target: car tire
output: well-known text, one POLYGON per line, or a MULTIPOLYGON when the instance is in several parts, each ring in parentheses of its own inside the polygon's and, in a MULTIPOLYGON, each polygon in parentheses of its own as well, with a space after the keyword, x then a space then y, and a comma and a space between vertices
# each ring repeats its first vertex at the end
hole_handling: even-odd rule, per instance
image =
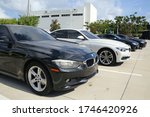
POLYGON ((43 65, 36 62, 31 62, 33 63, 29 63, 26 68, 25 73, 25 77, 28 84, 34 93, 35 93, 42 96, 47 95, 52 91, 52 81, 49 73, 43 65))
POLYGON ((104 49, 100 50, 98 54, 99 56, 99 64, 106 66, 109 66, 117 64, 116 63, 116 56, 114 52, 110 49, 104 49))

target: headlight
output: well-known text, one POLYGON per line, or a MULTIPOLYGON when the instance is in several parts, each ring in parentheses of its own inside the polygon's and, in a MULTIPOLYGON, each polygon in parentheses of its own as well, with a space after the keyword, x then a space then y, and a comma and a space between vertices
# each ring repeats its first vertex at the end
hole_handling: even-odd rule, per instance
POLYGON ((142 41, 140 42, 144 44, 146 42, 142 41))
POLYGON ((123 52, 124 52, 129 49, 127 49, 127 48, 117 47, 117 49, 123 52))
POLYGON ((70 69, 79 67, 81 64, 81 62, 73 61, 69 60, 65 60, 57 59, 59 60, 55 60, 51 61, 53 62, 59 67, 65 69, 70 69))
POLYGON ((138 45, 138 43, 133 42, 133 45, 138 45))

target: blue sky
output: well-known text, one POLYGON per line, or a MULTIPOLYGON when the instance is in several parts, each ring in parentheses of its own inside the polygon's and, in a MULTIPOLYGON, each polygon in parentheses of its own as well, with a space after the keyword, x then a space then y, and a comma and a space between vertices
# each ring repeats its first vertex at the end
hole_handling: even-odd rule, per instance
POLYGON ((139 15, 145 15, 150 14, 150 0, 126 0, 126 2, 123 0, 121 0, 122 2, 121 6, 123 10, 123 14, 122 12, 123 15, 128 15, 134 12, 138 12, 139 15))
MULTIPOLYGON (((30 0, 31 4, 31 9, 32 11, 43 10, 62 9, 74 8, 78 7, 83 6, 85 2, 90 2, 97 8, 98 12, 98 19, 112 19, 116 16, 121 15, 129 15, 135 13, 133 12, 138 12, 137 16, 138 15, 146 16, 147 19, 150 23, 150 0, 30 0)), ((24 15, 26 13, 27 5, 27 1, 29 0, 0 0, 0 18, 16 18, 20 15, 24 15)))

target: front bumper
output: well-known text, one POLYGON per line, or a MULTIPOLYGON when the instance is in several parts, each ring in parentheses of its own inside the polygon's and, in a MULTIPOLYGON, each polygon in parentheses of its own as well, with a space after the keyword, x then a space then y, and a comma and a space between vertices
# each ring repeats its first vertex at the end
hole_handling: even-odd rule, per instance
POLYGON ((139 44, 137 45, 132 45, 131 47, 131 51, 137 51, 135 50, 140 48, 139 44))
POLYGON ((70 71, 69 70, 64 72, 62 71, 56 73, 56 72, 51 73, 51 75, 53 83, 53 90, 58 91, 69 90, 74 88, 83 83, 87 82, 89 78, 90 78, 95 75, 98 71, 98 64, 96 64, 92 66, 91 67, 80 70, 70 71))
POLYGON ((124 52, 117 50, 116 53, 117 59, 116 57, 116 62, 119 62, 117 63, 122 62, 123 62, 129 59, 131 55, 130 52, 130 50, 127 50, 124 52))
POLYGON ((142 48, 146 47, 147 43, 148 42, 143 42, 145 43, 140 43, 140 48, 142 48))

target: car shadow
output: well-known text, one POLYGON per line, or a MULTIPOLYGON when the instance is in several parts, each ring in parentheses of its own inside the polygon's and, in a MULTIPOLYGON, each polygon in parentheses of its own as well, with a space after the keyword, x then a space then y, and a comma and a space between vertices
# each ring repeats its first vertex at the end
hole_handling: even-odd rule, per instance
POLYGON ((55 97, 69 93, 75 89, 70 89, 72 90, 64 91, 53 91, 48 95, 44 97, 55 97))
MULTIPOLYGON (((13 78, 12 77, 0 74, 0 83, 5 85, 16 89, 24 92, 30 93, 34 95, 37 95, 35 94, 34 94, 27 84, 23 81, 13 78)), ((72 91, 73 90, 68 90, 70 91, 59 91, 55 92, 57 91, 53 91, 48 95, 44 97, 55 97, 68 93, 72 91)))
POLYGON ((4 75, 0 74, 0 83, 1 83, 7 86, 17 89, 22 90, 22 91, 30 93, 31 92, 28 87, 26 83, 20 80, 18 80, 14 78, 4 75))

